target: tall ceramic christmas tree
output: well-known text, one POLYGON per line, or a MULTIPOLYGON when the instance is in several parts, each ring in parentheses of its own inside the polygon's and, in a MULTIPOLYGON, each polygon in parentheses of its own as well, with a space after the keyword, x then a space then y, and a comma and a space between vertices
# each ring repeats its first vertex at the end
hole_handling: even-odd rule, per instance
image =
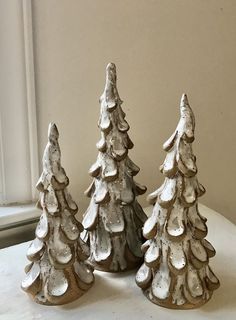
POLYGON ((163 185, 149 196, 149 200, 154 206, 152 214, 144 225, 143 234, 147 240, 141 248, 145 252, 144 263, 136 274, 136 282, 143 290, 146 296, 154 303, 168 308, 187 309, 198 307, 210 299, 214 290, 219 287, 219 281, 209 266, 209 259, 215 255, 215 251, 211 244, 205 239, 207 232, 206 219, 200 215, 198 207, 198 198, 204 194, 205 188, 198 182, 196 160, 192 150, 192 143, 194 139, 195 119, 185 94, 183 94, 180 105, 180 120, 176 129, 172 136, 164 143, 163 147, 167 154, 164 162, 160 169, 166 178, 163 185))
POLYGON ((56 305, 68 303, 76 299, 89 289, 94 280, 93 272, 90 266, 87 265, 85 261, 89 256, 89 248, 80 238, 80 234, 83 230, 82 224, 78 222, 74 216, 78 210, 76 203, 73 201, 67 190, 69 180, 60 162, 61 156, 60 148, 58 142, 59 133, 55 124, 50 124, 48 134, 48 143, 45 149, 43 159, 43 172, 37 184, 37 188, 40 192, 40 198, 38 205, 43 211, 35 233, 36 237, 30 245, 27 252, 27 258, 32 262, 25 268, 26 276, 22 283, 22 289, 26 291, 33 299, 37 303, 48 305, 56 305))
POLYGON ((128 155, 128 150, 132 148, 133 144, 128 135, 129 126, 125 119, 125 114, 121 107, 122 102, 119 96, 116 85, 116 68, 113 63, 109 63, 106 69, 106 80, 105 89, 100 99, 101 107, 100 119, 98 124, 101 131, 101 140, 97 143, 98 155, 96 163, 90 169, 89 174, 95 178, 85 194, 91 198, 90 204, 84 216, 83 223, 86 230, 85 239, 90 245, 91 250, 90 261, 96 269, 111 272, 121 271, 133 268, 140 264, 142 260, 142 254, 141 250, 142 240, 142 228, 143 224, 146 220, 146 216, 135 197, 146 192, 146 187, 140 185, 132 178, 139 172, 139 168, 132 162, 128 155))

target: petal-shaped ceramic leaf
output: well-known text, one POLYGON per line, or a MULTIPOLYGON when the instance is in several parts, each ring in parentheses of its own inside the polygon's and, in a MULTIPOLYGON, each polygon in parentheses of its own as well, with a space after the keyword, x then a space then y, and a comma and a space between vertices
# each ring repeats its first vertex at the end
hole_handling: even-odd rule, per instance
POLYGON ((145 193, 147 189, 146 186, 144 186, 136 182, 134 182, 135 184, 135 190, 137 195, 141 195, 145 193))
POLYGON ((138 175, 137 174, 140 170, 140 169, 128 156, 126 159, 126 165, 128 169, 126 170, 129 172, 126 172, 132 176, 138 175))
POLYGON ((84 262, 80 262, 76 261, 74 264, 74 269, 76 273, 80 280, 87 284, 91 284, 94 280, 94 276, 92 271, 84 262))
POLYGON ((173 150, 169 151, 166 156, 165 160, 162 166, 161 165, 161 170, 164 175, 170 178, 170 177, 174 176, 177 171, 178 167, 177 168, 176 155, 176 150, 174 147, 173 150))
POLYGON ((65 210, 62 216, 61 223, 61 229, 69 241, 74 241, 78 239, 80 232, 80 230, 79 230, 75 219, 69 212, 65 210))
POLYGON ((101 204, 99 208, 100 216, 102 217, 105 230, 111 233, 119 233, 124 231, 124 227, 125 227, 122 209, 118 203, 109 202, 109 203, 102 205, 101 204))
POLYGON ((133 202, 135 197, 133 190, 133 182, 129 175, 124 175, 122 180, 121 181, 122 186, 120 190, 120 197, 119 197, 122 203, 127 204, 129 204, 133 202))
POLYGON ((61 268, 65 267, 62 265, 66 265, 72 261, 73 257, 73 255, 70 247, 66 244, 61 241, 60 240, 58 236, 55 236, 54 242, 52 246, 49 249, 49 254, 52 259, 54 265, 60 266, 61 268))
POLYGON ((205 222, 199 214, 197 206, 197 204, 193 206, 188 208, 188 210, 187 217, 190 223, 192 231, 195 237, 200 238, 204 238, 207 234, 207 232, 208 230, 205 222))
POLYGON ((117 125, 119 131, 122 132, 127 132, 129 129, 129 125, 126 120, 121 117, 119 117, 117 125))
POLYGON ((124 158, 124 157, 127 153, 127 149, 125 147, 121 136, 113 136, 110 142, 111 144, 112 156, 119 161, 120 160, 124 158))
POLYGON ((162 264, 161 264, 154 277, 152 283, 152 292, 153 294, 157 299, 164 300, 168 298, 170 294, 171 277, 169 271, 169 270, 166 265, 162 264))
POLYGON ((125 136, 124 134, 123 141, 124 147, 127 149, 132 149, 134 146, 134 144, 127 133, 126 134, 125 136))
POLYGON ((209 289, 210 290, 214 290, 218 288, 220 284, 219 280, 218 279, 213 272, 209 266, 206 266, 206 278, 205 278, 207 286, 209 289))
POLYGON ((193 205, 193 204, 197 199, 197 190, 195 189, 196 185, 195 181, 195 177, 187 178, 184 177, 183 180, 183 189, 181 195, 182 200, 186 206, 193 205))
POLYGON ((145 254, 144 260, 146 265, 152 268, 156 267, 158 264, 160 260, 161 255, 160 244, 157 243, 157 240, 156 242, 154 238, 151 242, 149 247, 145 254))
POLYGON ((37 238, 35 238, 31 243, 27 251, 27 258, 31 261, 38 260, 39 256, 42 254, 44 247, 44 242, 37 238))
POLYGON ((190 247, 191 251, 195 258, 204 263, 208 261, 208 256, 206 251, 200 240, 190 239, 190 247))
POLYGON ((107 108, 109 112, 111 112, 115 109, 117 105, 116 101, 109 100, 111 101, 107 101, 107 108))
POLYGON ((176 243, 172 242, 170 245, 169 260, 169 262, 171 265, 176 271, 177 272, 181 272, 186 266, 186 257, 183 250, 182 243, 176 243))
POLYGON ((216 251, 215 250, 213 246, 212 246, 210 242, 205 239, 203 239, 202 242, 202 244, 206 250, 208 255, 208 257, 212 257, 215 256, 216 251))
POLYGON ((94 197, 95 199, 95 203, 105 203, 109 201, 110 200, 110 196, 106 181, 99 180, 97 181, 96 182, 96 189, 94 197))
POLYGON ((152 277, 152 273, 150 268, 149 268, 144 262, 142 266, 141 266, 136 274, 136 278, 135 279, 137 284, 140 288, 144 289, 151 283, 152 277))
POLYGON ((28 289, 36 282, 40 275, 40 267, 38 263, 36 262, 34 262, 34 263, 26 275, 26 276, 22 282, 22 284, 21 285, 23 290, 27 290, 28 289))
POLYGON ((160 209, 158 204, 156 204, 151 215, 146 221, 143 228, 143 235, 146 239, 150 239, 154 238, 157 232, 158 212, 160 209))
POLYGON ((93 237, 94 235, 94 239, 92 239, 93 244, 95 248, 94 247, 93 255, 96 261, 99 262, 103 261, 109 258, 112 252, 111 242, 109 233, 105 230, 102 222, 99 218, 97 228, 91 236, 93 237))
POLYGON ((70 194, 67 190, 68 189, 64 189, 64 194, 68 210, 72 213, 74 214, 77 213, 78 209, 77 204, 73 200, 70 194))
POLYGON ((173 146, 176 140, 178 132, 176 130, 171 136, 163 145, 163 149, 168 152, 173 146))
POLYGON ((159 203, 162 207, 167 208, 172 205, 175 200, 177 192, 177 181, 176 179, 172 179, 166 178, 164 183, 164 187, 163 188, 159 194, 159 203))
POLYGON ((65 186, 66 185, 68 185, 69 181, 69 180, 64 169, 60 165, 59 168, 57 166, 57 170, 54 170, 54 176, 57 182, 57 183, 62 184, 65 186))
POLYGON ((102 103, 101 109, 101 113, 99 122, 99 126, 102 131, 107 133, 108 132, 109 132, 112 126, 109 114, 108 113, 105 105, 103 104, 102 103))
POLYGON ((40 218, 38 225, 37 225, 35 233, 37 238, 41 239, 45 239, 47 236, 49 231, 49 227, 47 214, 44 210, 40 218))
POLYGON ((56 193, 51 186, 49 186, 47 192, 45 193, 44 204, 47 209, 47 211, 51 214, 53 214, 60 211, 60 208, 56 194, 56 193))
POLYGON ((197 191, 198 197, 200 197, 206 192, 204 186, 198 182, 198 190, 197 191))
POLYGON ((91 230, 95 228, 98 214, 98 204, 96 204, 94 199, 92 198, 91 200, 88 208, 84 215, 83 222, 82 220, 83 227, 87 230, 91 230))
POLYGON ((98 160, 91 166, 89 170, 89 174, 93 177, 97 177, 100 173, 101 167, 100 159, 96 159, 98 160))
POLYGON ((55 297, 59 297, 63 295, 67 292, 69 285, 68 281, 63 270, 58 270, 52 267, 47 281, 47 291, 49 295, 55 297))
POLYGON ((186 278, 188 288, 191 295, 191 296, 195 298, 202 295, 203 293, 203 289, 201 281, 197 271, 191 267, 189 267, 188 270, 186 278))
POLYGON ((142 244, 141 249, 141 251, 144 253, 147 251, 151 243, 151 240, 147 240, 142 244))
POLYGON ((178 204, 175 204, 175 205, 171 211, 170 215, 168 219, 166 229, 169 236, 177 239, 185 234, 186 229, 184 224, 185 216, 185 209, 178 204))
POLYGON ((113 159, 108 155, 104 155, 102 163, 102 175, 105 181, 112 181, 116 179, 118 174, 117 165, 113 159))
POLYGON ((183 176, 190 177, 196 175, 197 171, 196 163, 195 162, 195 158, 193 155, 192 149, 191 145, 182 139, 180 139, 179 146, 178 145, 177 161, 179 170, 185 175, 183 176))
POLYGON ((102 136, 98 143, 96 145, 97 149, 101 152, 105 152, 106 148, 106 141, 104 137, 105 136, 102 136))

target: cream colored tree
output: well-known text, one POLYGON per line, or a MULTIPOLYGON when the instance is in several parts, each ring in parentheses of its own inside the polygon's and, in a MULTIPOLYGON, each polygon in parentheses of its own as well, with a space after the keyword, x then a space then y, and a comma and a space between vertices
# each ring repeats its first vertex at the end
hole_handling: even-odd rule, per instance
POLYGON ((153 212, 144 225, 143 234, 147 241, 143 244, 142 249, 145 254, 143 263, 136 275, 136 282, 143 290, 146 296, 154 303, 168 308, 187 309, 198 307, 210 299, 214 290, 219 287, 219 281, 209 266, 209 259, 215 255, 215 251, 211 244, 205 239, 207 232, 206 219, 199 214, 198 203, 198 198, 204 194, 205 188, 198 182, 196 160, 192 150, 192 143, 194 139, 195 119, 185 94, 183 94, 180 105, 180 120, 176 129, 172 136, 164 143, 163 148, 168 153, 160 169, 165 177, 163 185, 148 197, 150 203, 154 205, 153 212))
POLYGON ((139 168, 132 162, 128 155, 128 150, 132 148, 133 144, 128 135, 129 126, 125 119, 125 114, 121 107, 122 102, 117 91, 116 80, 116 68, 113 63, 109 63, 106 69, 106 80, 105 89, 100 99, 101 107, 100 119, 98 124, 101 131, 101 140, 97 143, 98 155, 96 163, 90 168, 89 173, 94 179, 92 183, 85 193, 91 199, 90 204, 84 216, 83 225, 87 231, 84 238, 90 245, 91 252, 90 259, 91 264, 97 269, 110 272, 116 272, 134 268, 141 263, 142 259, 141 245, 143 241, 142 234, 142 229, 146 216, 135 197, 146 192, 146 187, 140 185, 132 178, 139 172, 139 168))
POLYGON ((49 125, 48 138, 48 143, 45 149, 43 157, 43 172, 37 184, 37 188, 40 192, 40 199, 37 204, 43 211, 35 233, 36 237, 30 245, 27 252, 27 258, 32 262, 25 268, 26 276, 22 283, 22 289, 26 291, 32 298, 37 303, 48 305, 56 305, 68 303, 76 299, 91 287, 94 281, 93 271, 91 266, 87 265, 85 260, 89 257, 89 249, 86 243, 80 238, 80 234, 83 230, 82 224, 76 220, 74 216, 78 210, 76 203, 73 201, 67 190, 69 180, 64 170, 61 166, 61 154, 58 139, 59 135, 56 125, 52 123, 49 125))

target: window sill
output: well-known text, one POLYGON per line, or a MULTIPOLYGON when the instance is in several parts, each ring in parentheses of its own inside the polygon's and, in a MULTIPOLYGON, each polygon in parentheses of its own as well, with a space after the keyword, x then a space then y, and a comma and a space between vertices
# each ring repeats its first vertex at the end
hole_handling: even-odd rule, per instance
POLYGON ((21 226, 29 224, 36 222, 41 214, 41 211, 35 208, 35 204, 28 204, 24 205, 4 206, 0 206, 0 231, 1 231, 21 226))

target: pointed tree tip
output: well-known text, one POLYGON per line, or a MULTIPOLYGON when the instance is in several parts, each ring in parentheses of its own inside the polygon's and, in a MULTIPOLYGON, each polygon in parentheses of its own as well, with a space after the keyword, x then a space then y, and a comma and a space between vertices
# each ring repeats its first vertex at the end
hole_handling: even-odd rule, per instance
POLYGON ((110 62, 110 64, 109 62, 106 68, 106 85, 116 85, 117 76, 116 73, 116 67, 114 63, 110 62))
POLYGON ((52 140, 58 139, 59 135, 59 133, 57 127, 55 123, 51 122, 49 125, 48 130, 48 138, 50 139, 54 139, 52 140))
POLYGON ((108 78, 113 79, 115 80, 116 78, 116 65, 114 63, 110 62, 110 64, 109 62, 106 68, 106 73, 108 78))
POLYGON ((188 104, 188 99, 187 94, 183 93, 181 99, 180 106, 188 105, 189 103, 188 104))
POLYGON ((116 69, 116 65, 114 63, 110 62, 109 64, 108 62, 106 69, 108 70, 112 69, 115 70, 116 69))

